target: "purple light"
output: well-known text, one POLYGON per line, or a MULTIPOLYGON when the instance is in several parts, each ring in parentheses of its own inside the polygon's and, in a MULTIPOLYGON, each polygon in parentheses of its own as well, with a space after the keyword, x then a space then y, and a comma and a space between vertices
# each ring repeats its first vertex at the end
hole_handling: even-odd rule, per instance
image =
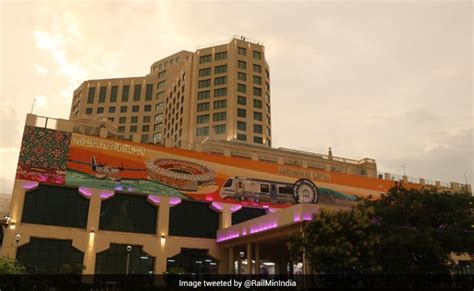
POLYGON ((275 228, 278 226, 277 222, 272 222, 268 223, 251 227, 250 230, 250 234, 252 234, 264 231, 275 228))
POLYGON ((180 203, 181 203, 182 199, 181 201, 181 198, 177 197, 171 197, 169 200, 169 204, 170 206, 174 206, 180 203))
POLYGON ((301 218, 299 214, 296 214, 293 219, 295 221, 293 222, 297 222, 301 221, 301 218))
POLYGON ((247 235, 247 231, 245 228, 242 232, 243 237, 244 236, 247 235))
POLYGON ((228 234, 224 234, 217 238, 216 241, 216 242, 220 242, 236 238, 240 236, 238 233, 230 233, 228 234))
POLYGON ((92 193, 91 189, 84 187, 80 186, 82 187, 79 187, 78 192, 84 197, 88 198, 92 197, 92 193))
POLYGON ((268 209, 269 207, 269 205, 263 205, 263 208, 268 209))
POLYGON ((127 191, 129 192, 133 192, 134 189, 131 187, 127 187, 127 191))
POLYGON ((277 211, 277 209, 273 208, 269 208, 267 209, 268 213, 273 213, 277 211))
POLYGON ((113 191, 111 192, 104 192, 106 191, 100 193, 100 198, 103 200, 108 199, 114 196, 115 193, 113 191))
POLYGON ((214 202, 212 202, 210 206, 212 209, 218 212, 221 212, 222 211, 224 207, 223 208, 222 204, 214 202))
POLYGON ((237 211, 241 209, 242 207, 242 205, 233 205, 230 209, 230 210, 232 213, 237 211))
POLYGON ((159 205, 160 204, 160 200, 158 196, 152 195, 148 195, 147 198, 149 201, 156 205, 159 205))
POLYGON ((117 191, 123 191, 123 187, 121 186, 116 186, 113 188, 117 191))
POLYGON ((23 185, 23 189, 28 190, 32 190, 38 187, 39 183, 35 181, 25 181, 23 185))
POLYGON ((306 221, 311 221, 312 219, 312 215, 311 213, 309 214, 304 214, 303 217, 303 219, 301 220, 306 221))

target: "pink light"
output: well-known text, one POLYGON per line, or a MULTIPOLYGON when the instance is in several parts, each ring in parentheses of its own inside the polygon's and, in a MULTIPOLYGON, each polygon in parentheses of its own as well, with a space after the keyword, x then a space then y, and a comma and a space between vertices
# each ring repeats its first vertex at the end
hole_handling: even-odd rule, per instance
POLYGON ((268 209, 269 207, 269 205, 263 205, 263 208, 268 209))
POLYGON ((222 204, 214 202, 212 202, 210 206, 212 209, 218 212, 220 212, 225 208, 222 205, 222 204))
POLYGON ((242 207, 242 205, 237 205, 239 204, 231 206, 230 210, 232 213, 237 211, 241 209, 242 207))
POLYGON ((31 190, 36 189, 39 185, 39 183, 35 181, 25 181, 23 185, 23 189, 27 190, 31 190))
POLYGON ((277 222, 272 222, 268 223, 251 227, 250 230, 250 234, 256 233, 264 231, 275 228, 278 226, 277 222))
POLYGON ((269 208, 267 209, 268 213, 273 213, 277 211, 277 209, 273 208, 269 208))
POLYGON ((159 205, 160 204, 160 200, 158 196, 152 195, 148 195, 147 198, 149 201, 156 205, 159 205))
POLYGON ((247 235, 247 231, 245 228, 242 232, 243 237, 244 236, 247 235))
POLYGON ((113 191, 111 192, 101 192, 100 194, 100 198, 103 200, 108 199, 114 196, 115 193, 113 191))
POLYGON ((211 196, 207 196, 206 199, 206 201, 214 201, 213 197, 211 196))
POLYGON ((296 214, 293 219, 295 221, 293 222, 297 222, 301 221, 301 218, 299 214, 296 214))
POLYGON ((306 221, 311 221, 312 219, 312 214, 304 214, 303 217, 303 219, 301 220, 306 221))
POLYGON ((181 198, 177 197, 171 197, 169 200, 169 204, 170 206, 174 206, 182 202, 181 198))
POLYGON ((230 234, 225 234, 221 236, 216 239, 216 242, 220 242, 236 238, 240 236, 238 233, 228 233, 230 234))
POLYGON ((92 191, 88 188, 84 187, 80 186, 82 187, 79 187, 78 191, 83 197, 90 198, 92 195, 92 191))

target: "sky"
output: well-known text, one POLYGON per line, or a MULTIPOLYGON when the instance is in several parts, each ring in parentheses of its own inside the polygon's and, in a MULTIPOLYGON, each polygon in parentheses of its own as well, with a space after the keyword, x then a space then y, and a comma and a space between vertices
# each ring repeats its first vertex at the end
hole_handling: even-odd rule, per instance
POLYGON ((263 1, 259 2, 225 1, 216 2, 206 1, 0 1, 1 17, 0 58, 0 192, 11 194, 25 119, 36 97, 34 114, 68 119, 73 92, 83 80, 146 75, 153 62, 183 49, 193 51, 199 46, 228 39, 236 34, 263 42, 271 73, 272 99, 272 126, 273 146, 323 153, 331 146, 335 156, 357 159, 368 157, 376 159, 379 172, 403 174, 403 164, 408 176, 444 181, 473 182, 474 147, 473 142, 473 5, 471 1, 308 1, 263 1))

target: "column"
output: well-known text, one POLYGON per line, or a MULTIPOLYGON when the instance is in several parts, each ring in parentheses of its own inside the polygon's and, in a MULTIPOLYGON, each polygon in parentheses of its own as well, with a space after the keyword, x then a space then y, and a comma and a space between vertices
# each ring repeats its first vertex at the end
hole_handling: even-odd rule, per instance
POLYGON ((229 254, 228 273, 229 274, 234 274, 234 247, 230 247, 228 250, 229 254))
POLYGON ((252 274, 252 254, 252 245, 251 243, 247 243, 247 274, 252 274))
POLYGON ((100 190, 90 189, 92 193, 89 203, 88 217, 87 222, 88 241, 86 250, 84 256, 84 264, 86 268, 83 272, 83 274, 95 274, 96 249, 95 242, 99 226, 100 213, 101 201, 100 194, 100 190))
POLYGON ((255 274, 260 274, 260 244, 256 243, 255 246, 255 274))

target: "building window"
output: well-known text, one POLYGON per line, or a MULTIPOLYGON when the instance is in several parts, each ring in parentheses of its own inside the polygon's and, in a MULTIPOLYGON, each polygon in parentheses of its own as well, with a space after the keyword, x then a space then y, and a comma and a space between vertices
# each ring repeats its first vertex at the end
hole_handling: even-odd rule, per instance
POLYGON ((97 110, 97 114, 102 114, 104 111, 104 107, 98 107, 97 110))
POLYGON ((260 73, 261 71, 261 66, 256 64, 254 64, 253 67, 253 71, 257 73, 260 73))
POLYGON ((217 74, 226 73, 227 71, 227 65, 222 65, 220 66, 216 66, 215 69, 214 73, 217 74))
POLYGON ((225 76, 223 77, 219 77, 214 79, 214 84, 215 86, 222 85, 226 84, 227 82, 227 77, 225 76))
POLYGON ((261 53, 257 51, 253 51, 253 58, 260 60, 262 58, 261 53))
POLYGON ((152 100, 153 92, 153 84, 147 84, 146 87, 146 91, 145 100, 150 101, 148 100, 152 100))
POLYGON ((268 126, 266 129, 267 129, 267 136, 271 136, 271 130, 268 126))
POLYGON ((218 52, 220 53, 216 53, 215 56, 215 61, 222 60, 228 59, 227 58, 227 52, 218 52))
POLYGON ((162 91, 158 93, 156 97, 157 99, 164 98, 165 97, 165 93, 166 92, 162 91))
POLYGON ((256 96, 262 96, 262 89, 257 87, 253 87, 253 94, 256 96))
POLYGON ((246 99, 246 98, 247 97, 239 96, 237 98, 237 103, 240 105, 245 105, 247 104, 246 99))
POLYGON ((246 62, 244 61, 240 61, 239 59, 238 64, 238 68, 241 69, 246 70, 246 62))
POLYGON ((205 115, 198 115, 197 118, 197 124, 208 123, 210 118, 211 117, 207 114, 205 115))
POLYGON ((100 87, 99 94, 99 103, 105 103, 107 88, 108 87, 100 87))
POLYGON ((239 117, 246 118, 246 109, 238 108, 237 111, 237 116, 239 117))
POLYGON ((157 123, 159 124, 155 124, 154 127, 154 131, 161 131, 162 127, 162 123, 157 123))
POLYGON ((131 123, 137 123, 138 121, 138 116, 132 116, 131 119, 131 123))
POLYGON ((122 102, 128 102, 129 98, 129 94, 130 86, 128 85, 124 85, 122 88, 122 102))
POLYGON ((90 87, 88 93, 88 97, 87 102, 88 104, 92 104, 94 103, 95 93, 95 87, 90 87))
POLYGON ((237 90, 239 91, 237 92, 246 93, 246 85, 242 84, 238 84, 237 90))
POLYGON ((209 127, 199 127, 201 128, 196 128, 196 136, 208 136, 209 134, 209 127))
POLYGON ((270 148, 271 146, 271 140, 267 138, 267 144, 270 148))
POLYGON ((214 258, 207 253, 210 252, 206 249, 195 249, 181 248, 181 252, 175 256, 167 258, 167 271, 169 272, 176 268, 182 269, 187 274, 217 274, 219 261, 214 258))
POLYGON ((246 79, 246 73, 238 72, 237 75, 239 81, 244 81, 245 83, 246 79))
POLYGON ((161 71, 160 73, 159 71, 158 78, 164 78, 166 75, 166 71, 161 71))
POLYGON ((226 112, 217 112, 219 113, 214 113, 213 116, 213 121, 222 121, 226 120, 226 112))
POLYGON ((237 140, 243 141, 247 141, 247 137, 246 134, 237 134, 237 140))
POLYGON ((218 125, 214 126, 214 132, 217 134, 225 134, 226 132, 226 124, 220 124, 222 125, 218 125))
POLYGON ((237 129, 239 130, 246 131, 246 122, 242 121, 237 121, 237 129))
POLYGON ((209 99, 210 97, 210 91, 201 91, 199 92, 198 93, 198 100, 200 100, 209 99))
POLYGON ((214 101, 214 109, 222 109, 227 107, 227 100, 222 100, 218 101, 214 101))
POLYGON ((110 102, 113 103, 117 101, 118 90, 118 86, 112 86, 111 91, 110 102))
POLYGON ((261 121, 262 121, 262 113, 258 112, 253 111, 255 112, 253 113, 254 117, 254 120, 261 121))
POLYGON ((204 55, 206 56, 201 56, 199 60, 200 64, 205 63, 211 62, 212 58, 211 55, 204 55))
POLYGON ((150 122, 151 119, 150 116, 143 116, 143 122, 146 123, 150 122))
POLYGON ((161 89, 164 88, 165 84, 166 81, 162 81, 157 84, 157 89, 161 89))
POLYGON ((126 117, 119 117, 119 124, 125 124, 126 122, 126 117))
POLYGON ((134 133, 137 132, 137 126, 135 125, 131 126, 130 127, 130 132, 134 133))
POLYGON ((115 113, 115 111, 116 107, 109 107, 108 110, 109 113, 115 113))
POLYGON ((259 84, 259 86, 262 82, 262 78, 258 76, 253 76, 253 83, 255 84, 259 84))
POLYGON ((142 128, 142 132, 149 132, 149 125, 143 125, 142 128))
POLYGON ((260 133, 260 135, 263 131, 263 129, 262 125, 256 124, 255 125, 254 123, 253 128, 254 133, 260 133))
POLYGON ((157 143, 161 142, 161 137, 162 137, 161 133, 155 133, 153 136, 153 143, 157 143))
POLYGON ((214 97, 219 97, 226 96, 227 94, 227 88, 218 88, 220 89, 215 89, 214 92, 214 97))
POLYGON ((262 137, 254 136, 254 143, 263 144, 263 139, 262 137))
POLYGON ((201 103, 197 104, 197 112, 208 111, 210 108, 210 103, 208 102, 204 103, 201 103))
POLYGON ((253 102, 254 108, 262 108, 262 101, 257 99, 254 99, 253 102))
POLYGON ((212 80, 208 79, 206 80, 202 80, 198 82, 198 88, 201 88, 210 87, 211 81, 212 80))
POLYGON ((151 105, 145 105, 144 108, 144 112, 150 112, 151 110, 151 105))
POLYGON ((120 109, 121 114, 122 113, 126 113, 127 111, 127 106, 121 106, 120 109))
POLYGON ((133 106, 132 107, 132 112, 139 112, 139 106, 137 105, 133 106))
POLYGON ((95 273, 101 275, 108 274, 114 275, 127 274, 148 275, 154 272, 155 258, 143 251, 142 246, 136 245, 131 245, 131 249, 130 253, 127 249, 128 244, 119 244, 111 243, 109 248, 96 254, 95 273), (128 272, 126 269, 128 265, 128 272))
POLYGON ((211 69, 210 67, 208 68, 200 69, 199 72, 199 77, 203 77, 208 76, 211 74, 211 69))
POLYGON ((133 101, 140 101, 141 95, 141 88, 142 88, 141 84, 136 84, 134 87, 134 94, 133 101))
POLYGON ((252 219, 262 216, 266 214, 266 210, 261 208, 246 207, 242 207, 241 209, 233 213, 232 214, 232 225, 233 225, 252 219))
POLYGON ((86 114, 92 114, 93 110, 93 108, 86 108, 86 114))
POLYGON ((267 79, 271 78, 270 77, 269 72, 266 68, 265 71, 267 79))
POLYGON ((205 238, 215 238, 219 225, 219 214, 214 211, 210 208, 208 203, 189 201, 182 201, 181 203, 170 208, 169 225, 169 235, 172 236, 196 237, 205 238), (193 223, 193 218, 199 217, 199 223, 193 223))
POLYGON ((246 56, 246 48, 240 47, 238 47, 238 54, 241 55, 246 56))
POLYGON ((118 132, 122 133, 125 132, 125 126, 119 126, 118 128, 118 132))
POLYGON ((161 102, 157 104, 155 109, 157 110, 155 111, 159 111, 164 109, 164 102, 161 102))

